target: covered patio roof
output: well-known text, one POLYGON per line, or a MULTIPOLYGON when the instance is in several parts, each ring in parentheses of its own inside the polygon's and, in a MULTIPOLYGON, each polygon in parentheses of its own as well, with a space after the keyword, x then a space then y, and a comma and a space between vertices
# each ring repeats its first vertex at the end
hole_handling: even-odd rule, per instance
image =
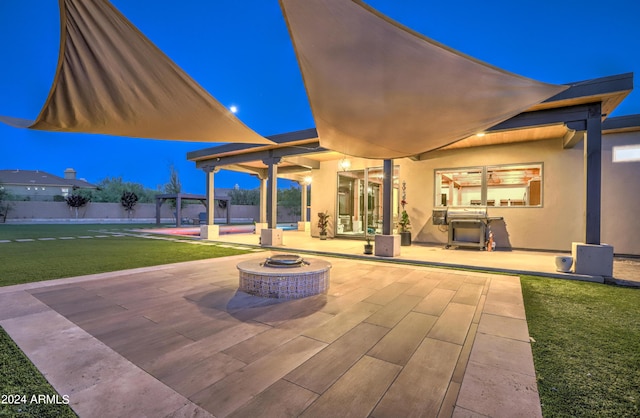
MULTIPOLYGON (((472 135, 454 143, 435 150, 410 156, 414 160, 429 159, 444 155, 458 149, 562 138, 566 148, 573 147, 583 139, 586 127, 573 120, 583 107, 591 103, 602 103, 602 119, 604 120, 629 93, 633 88, 633 73, 612 76, 566 84, 567 90, 539 104, 532 106, 524 112, 485 130, 482 136, 472 135)), ((226 144, 187 153, 187 159, 195 162, 198 168, 217 167, 235 171, 261 175, 266 173, 267 166, 262 160, 271 156, 283 157, 278 170, 279 177, 300 181, 312 168, 319 168, 320 162, 345 158, 345 154, 322 147, 321 138, 317 130, 312 128, 268 137, 274 144, 266 145, 226 144)), ((607 131, 614 128, 605 123, 603 130, 607 131)))

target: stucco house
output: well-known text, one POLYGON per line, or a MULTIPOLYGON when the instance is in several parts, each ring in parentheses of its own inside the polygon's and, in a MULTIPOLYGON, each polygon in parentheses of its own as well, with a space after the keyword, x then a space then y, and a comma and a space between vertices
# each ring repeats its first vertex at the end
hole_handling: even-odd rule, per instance
MULTIPOLYGON (((92 4, 79 8, 60 2, 63 19, 61 57, 49 98, 35 121, 1 118, 7 124, 29 129, 103 134, 146 138, 228 143, 224 145, 188 153, 186 157, 206 172, 207 207, 214 208, 214 174, 221 169, 252 173, 261 179, 260 233, 263 245, 281 245, 283 232, 276 227, 277 177, 287 177, 304 183, 301 204, 306 201, 308 187, 312 187, 310 235, 318 236, 314 215, 325 211, 332 215, 329 235, 356 238, 373 235, 378 256, 397 256, 401 250, 396 228, 402 200, 412 224, 413 242, 442 244, 475 244, 482 248, 489 227, 497 247, 573 251, 576 272, 611 276, 614 253, 640 255, 640 225, 636 214, 640 199, 636 191, 640 170, 637 152, 640 135, 640 116, 609 117, 633 88, 633 74, 629 73, 561 85, 541 82, 517 75, 457 52, 388 18, 363 2, 335 0, 279 0, 315 122, 315 128, 265 137, 248 127, 179 68, 114 9, 92 4), (68 22, 91 22, 81 29, 68 22), (95 55, 93 45, 99 45, 101 55, 95 55), (62 59, 67 54, 74 54, 75 60, 62 59)), ((205 239, 218 236, 212 209, 200 234, 205 239)), ((302 229, 309 228, 303 209, 302 229)))
POLYGON ((64 177, 60 177, 40 170, 23 170, 19 169, 11 170, 0 170, 0 187, 2 187, 16 200, 52 201, 57 200, 61 200, 71 194, 76 190, 82 189, 93 190, 97 189, 96 185, 90 183, 83 179, 78 179, 76 171, 71 168, 67 168, 64 173, 64 177))
MULTIPOLYGON (((637 209, 640 205, 640 195, 635 193, 640 177, 640 161, 637 157, 640 140, 640 115, 606 118, 633 87, 631 73, 570 84, 566 91, 495 127, 438 150, 393 160, 393 228, 396 233, 402 195, 402 183, 406 188, 406 209, 410 217, 413 243, 448 244, 448 226, 437 223, 438 209, 459 208, 485 208, 488 216, 496 219, 489 224, 498 248, 570 251, 573 242, 583 241, 586 227, 585 134, 566 114, 594 102, 602 102, 601 205, 601 241, 614 247, 616 254, 640 255, 640 224, 637 220, 637 209)), ((277 176, 297 181, 306 189, 311 188, 310 230, 312 236, 318 236, 316 213, 326 211, 332 215, 329 231, 331 237, 358 238, 382 233, 383 160, 353 157, 321 147, 316 129, 310 129, 268 137, 278 145, 264 146, 229 144, 191 152, 187 158, 206 171, 216 168, 251 173, 261 178, 266 189, 270 159, 277 159, 277 176)))

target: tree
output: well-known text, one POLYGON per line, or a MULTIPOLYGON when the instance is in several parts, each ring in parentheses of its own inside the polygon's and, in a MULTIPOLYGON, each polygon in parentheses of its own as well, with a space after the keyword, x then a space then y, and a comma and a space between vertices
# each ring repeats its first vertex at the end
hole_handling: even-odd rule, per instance
POLYGON ((155 195, 158 192, 145 187, 139 183, 123 181, 122 177, 106 177, 97 184, 98 189, 94 194, 93 202, 105 202, 116 203, 121 201, 122 194, 125 192, 131 192, 137 195, 139 203, 151 203, 155 202, 155 195))
POLYGON ((69 207, 75 209, 75 214, 76 220, 78 217, 78 209, 84 206, 90 202, 90 198, 87 197, 79 193, 75 193, 66 197, 66 202, 69 207))
POLYGON ((122 205, 128 213, 128 217, 130 218, 131 217, 131 213, 133 210, 138 201, 138 197, 135 192, 124 191, 121 197, 121 203, 122 205))
POLYGON ((287 189, 278 189, 278 206, 286 208, 291 215, 300 216, 301 212, 301 189, 292 185, 287 189))
POLYGON ((229 191, 230 204, 234 205, 259 205, 260 194, 259 189, 237 189, 233 188, 235 189, 229 191))
POLYGON ((8 201, 12 199, 10 193, 5 190, 0 182, 0 219, 3 223, 5 221, 9 211, 10 211, 13 206, 14 205, 8 201))
MULTIPOLYGON (((182 188, 181 183, 177 169, 172 164, 169 169, 170 169, 170 173, 169 182, 164 185, 164 192, 167 194, 177 194, 181 192, 182 188)), ((176 199, 169 199, 170 205, 171 203, 172 208, 176 208, 176 199)))

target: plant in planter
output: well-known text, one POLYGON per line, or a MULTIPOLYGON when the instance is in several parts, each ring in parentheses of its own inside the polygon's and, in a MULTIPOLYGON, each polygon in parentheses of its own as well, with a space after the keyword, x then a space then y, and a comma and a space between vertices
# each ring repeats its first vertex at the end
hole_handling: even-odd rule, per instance
POLYGON ((321 240, 326 240, 327 236, 327 231, 329 222, 330 214, 326 211, 322 212, 318 212, 318 223, 317 225, 319 229, 319 235, 321 240))
POLYGON ((401 236, 401 246, 411 246, 411 231, 410 233, 411 226, 411 222, 405 207, 407 205, 406 196, 406 181, 403 181, 402 186, 402 198, 401 202, 402 210, 398 223, 399 227, 399 232, 401 236))
POLYGON ((365 237, 366 243, 364 246, 364 254, 373 254, 373 245, 371 242, 372 238, 370 236, 366 236, 368 237, 365 237))

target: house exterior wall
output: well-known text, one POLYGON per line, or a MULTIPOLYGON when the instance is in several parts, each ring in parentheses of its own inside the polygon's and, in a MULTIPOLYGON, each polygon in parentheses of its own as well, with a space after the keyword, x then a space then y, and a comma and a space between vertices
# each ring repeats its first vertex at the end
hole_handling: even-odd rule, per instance
POLYGON ((640 145, 640 131, 606 135, 606 139, 603 143, 602 180, 602 234, 601 239, 603 243, 608 243, 614 246, 614 251, 619 254, 629 254, 640 255, 640 161, 612 163, 612 150, 613 146, 634 145, 640 145))
POLYGON ((311 211, 310 215, 311 235, 315 237, 319 237, 319 229, 317 225, 318 219, 317 213, 326 211, 330 214, 328 230, 328 237, 335 237, 335 222, 337 210, 336 206, 337 194, 337 181, 338 161, 320 162, 320 169, 316 170, 312 170, 311 201, 311 211))
POLYGON ((66 196, 72 192, 72 186, 46 185, 3 185, 4 189, 9 193, 17 200, 53 201, 55 196, 63 197, 66 196))
POLYGON ((435 205, 434 186, 435 182, 434 171, 440 169, 463 167, 516 164, 521 163, 543 163, 543 201, 541 207, 488 207, 488 215, 492 217, 503 217, 503 221, 492 222, 491 227, 498 247, 558 250, 570 250, 572 241, 583 241, 584 221, 584 177, 581 145, 573 149, 566 150, 562 149, 562 139, 553 140, 529 142, 517 144, 464 149, 453 152, 447 156, 431 160, 415 162, 403 160, 400 171, 402 176, 407 176, 408 194, 413 197, 417 192, 417 207, 410 203, 407 209, 414 226, 414 239, 418 242, 447 243, 448 235, 444 228, 432 225, 431 212, 435 205))
MULTIPOLYGON (((393 161, 400 167, 400 184, 406 180, 407 192, 407 209, 412 225, 413 242, 446 244, 448 237, 447 229, 432 224, 432 211, 435 205, 435 170, 466 167, 474 167, 528 163, 543 163, 542 203, 541 207, 488 207, 488 216, 503 217, 503 221, 493 221, 491 227, 498 247, 561 251, 570 251, 572 241, 585 242, 585 206, 583 142, 571 149, 563 149, 561 137, 556 139, 458 150, 431 160, 415 161, 406 158, 393 161)), ((616 253, 640 255, 640 224, 637 213, 640 206, 640 195, 637 191, 640 177, 640 162, 612 163, 612 145, 640 144, 640 131, 630 133, 603 135, 602 194, 602 226, 601 242, 613 245, 616 253)), ((312 236, 317 236, 317 211, 328 210, 332 216, 328 236, 335 236, 338 161, 322 162, 320 169, 313 172, 311 210, 312 236)), ((351 170, 382 166, 382 160, 365 160, 350 158, 351 170)))

